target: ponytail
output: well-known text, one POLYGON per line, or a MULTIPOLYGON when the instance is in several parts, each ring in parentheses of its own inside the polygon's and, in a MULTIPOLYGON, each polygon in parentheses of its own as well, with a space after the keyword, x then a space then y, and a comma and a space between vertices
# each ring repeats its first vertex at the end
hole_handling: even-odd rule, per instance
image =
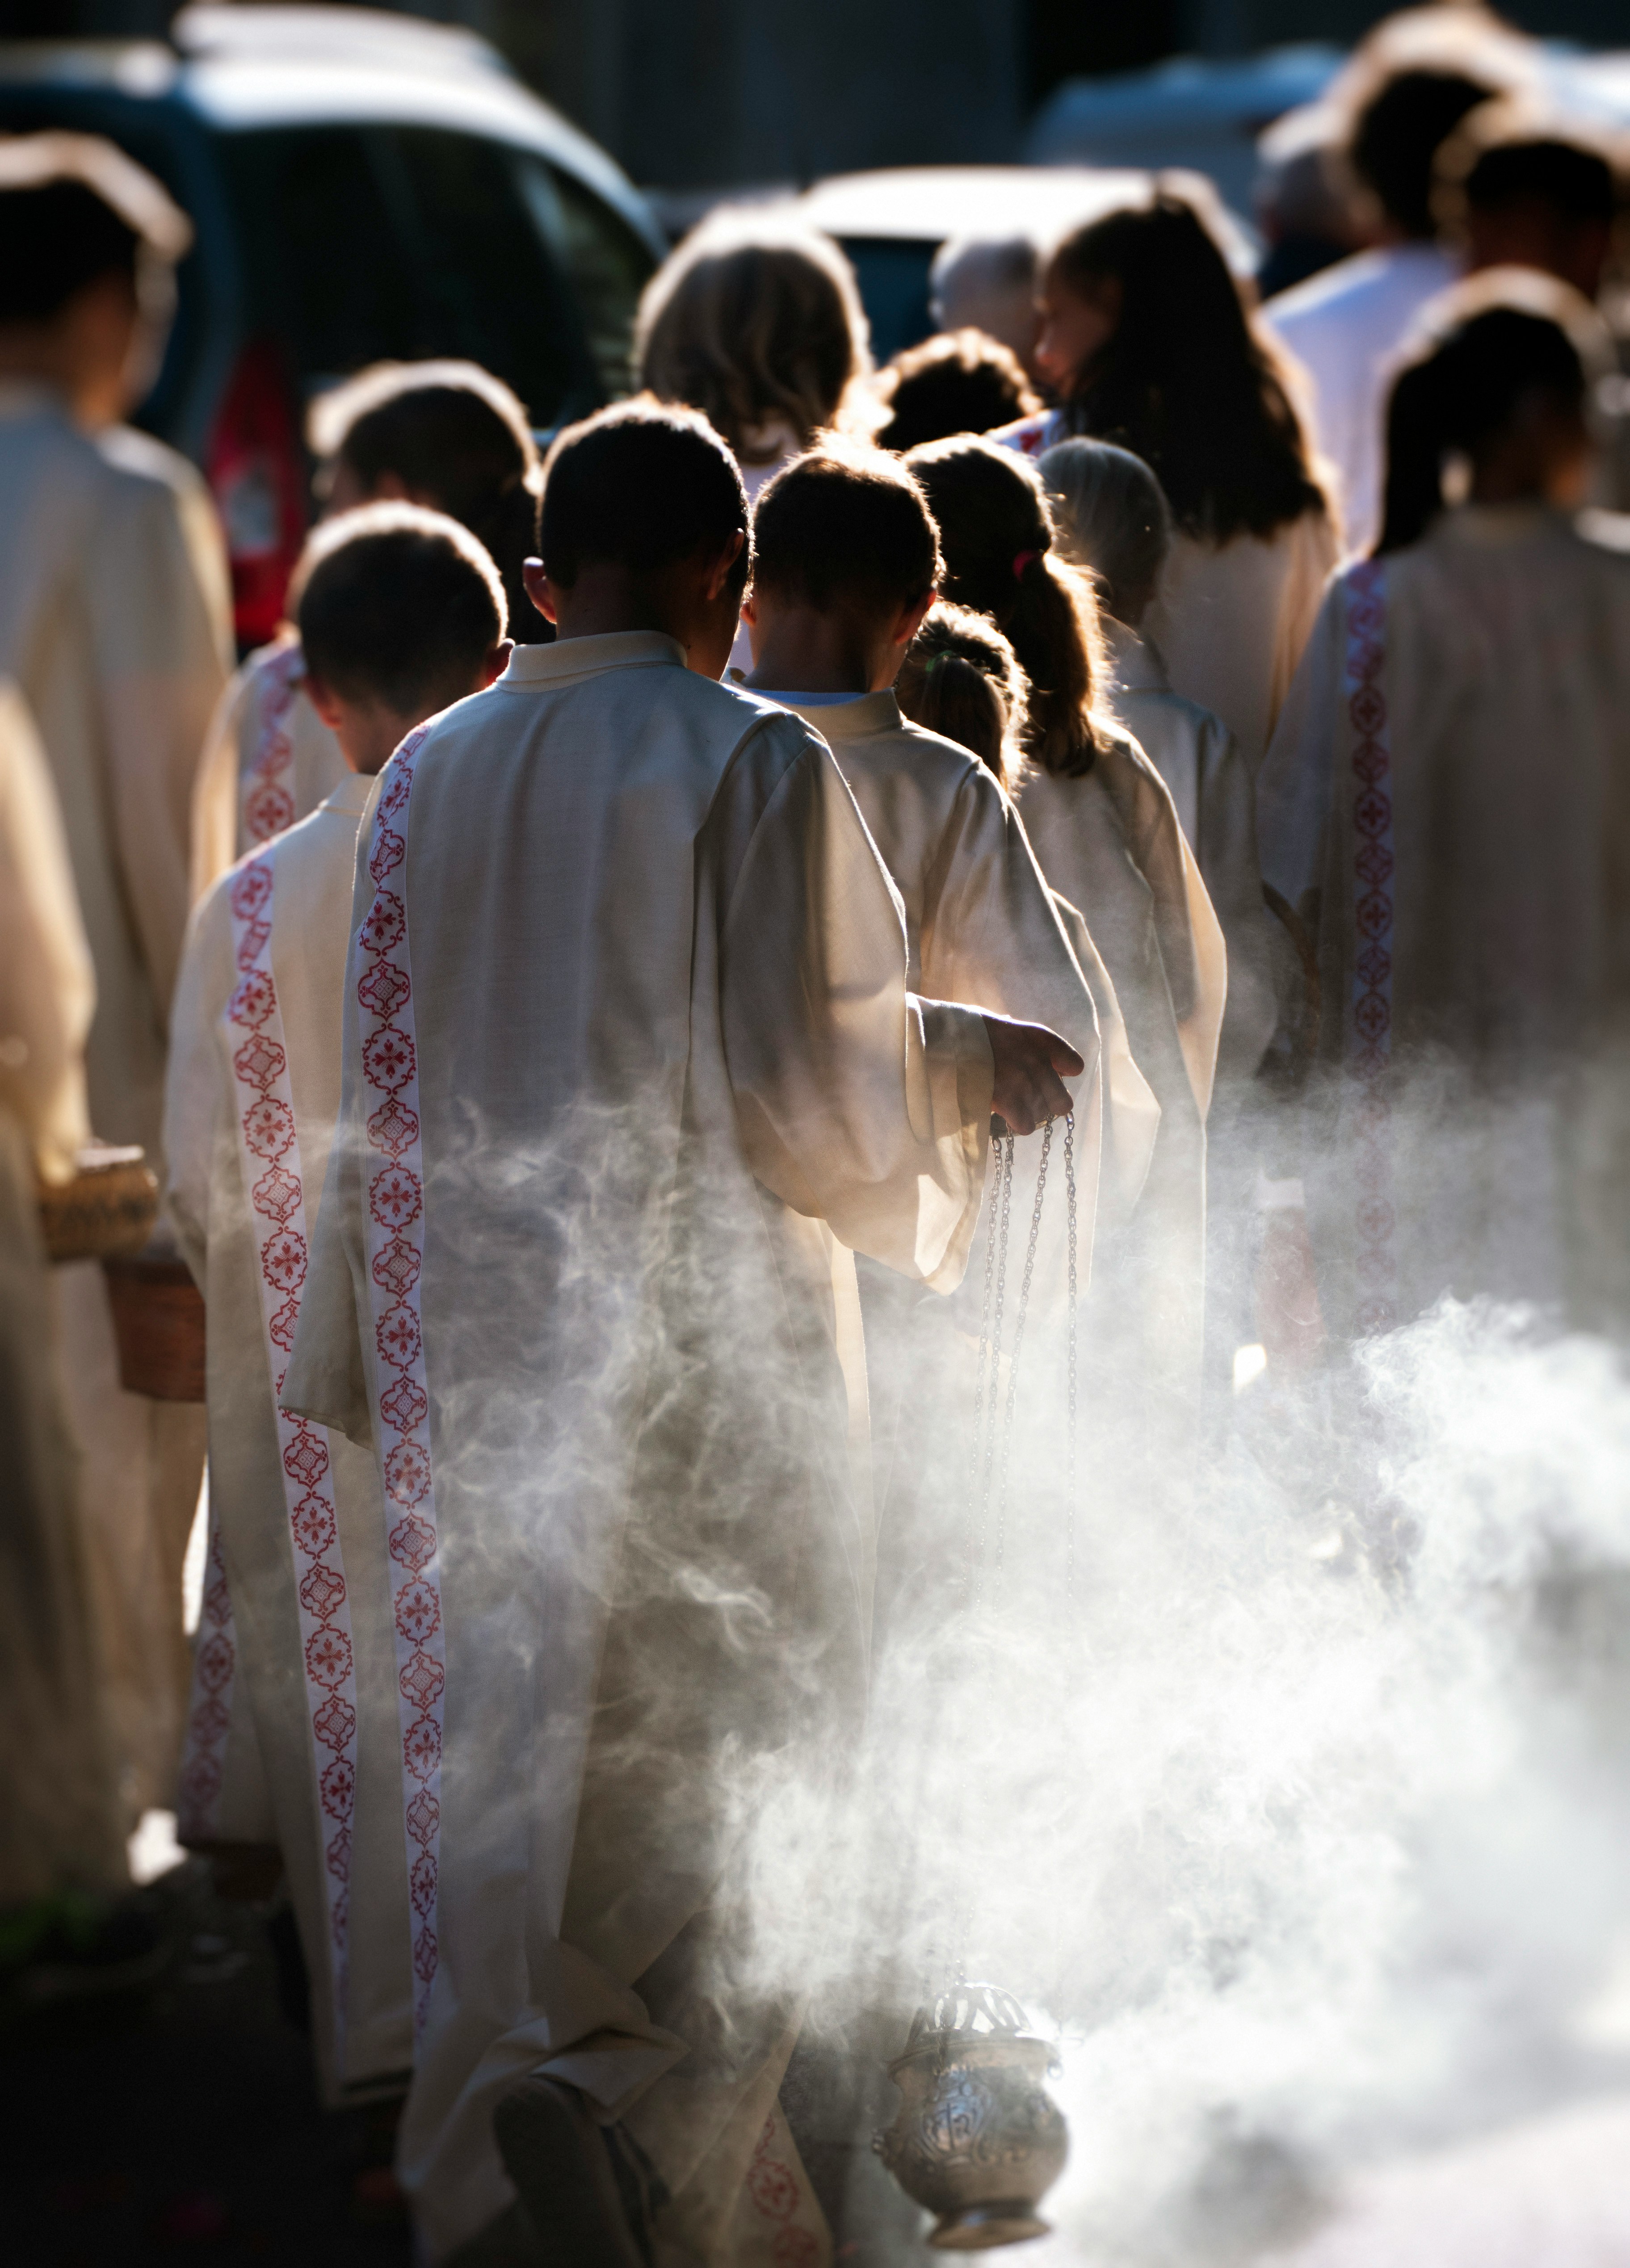
POLYGON ((988 616, 1007 637, 1030 687, 1024 753, 1050 772, 1079 777, 1091 769, 1099 749, 1093 714, 1103 669, 1096 604, 1088 580, 1055 555, 1055 526, 1037 475, 1023 459, 990 441, 963 437, 909 452, 907 462, 917 475, 940 526, 948 599, 988 616))
MULTIPOLYGON (((1471 302, 1473 308, 1397 377, 1388 407, 1384 520, 1376 556, 1396 551, 1420 541, 1443 508, 1442 472, 1446 459, 1457 453, 1473 460, 1508 426, 1526 397, 1544 396, 1566 411, 1582 412, 1586 389, 1584 357, 1565 323, 1564 288, 1542 279, 1559 313, 1536 312, 1541 295, 1534 280, 1519 287, 1534 306, 1471 302)), ((1514 289, 1494 271, 1464 288, 1466 298, 1476 289, 1514 289)))

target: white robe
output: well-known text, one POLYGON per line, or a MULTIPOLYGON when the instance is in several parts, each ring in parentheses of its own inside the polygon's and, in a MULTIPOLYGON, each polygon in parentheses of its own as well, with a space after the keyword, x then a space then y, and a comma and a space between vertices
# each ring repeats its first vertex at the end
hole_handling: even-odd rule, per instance
POLYGON ((1223 937, 1167 787, 1136 743, 1101 730, 1099 758, 1084 777, 1065 778, 1035 771, 1021 787, 1020 807, 1039 861, 1052 887, 1084 916, 1111 979, 1135 1064, 1160 1105, 1159 1128, 1142 1192, 1124 1237, 1100 1240, 1093 1301, 1103 1321, 1095 1336, 1103 1396, 1136 1431, 1162 1417, 1181 1431, 1168 1437, 1180 1455, 1192 1443, 1205 1322, 1206 1134, 1228 986, 1223 937))
POLYGON ((1184 835, 1192 850, 1227 945, 1228 998, 1219 1049, 1218 1075, 1225 1083, 1250 1079, 1272 1035, 1275 1025, 1275 928, 1264 900, 1256 835, 1255 791, 1251 773, 1234 736, 1218 716, 1173 691, 1159 646, 1106 615, 1103 627, 1114 681, 1111 699, 1117 714, 1158 770, 1171 793, 1184 835))
POLYGON ((1365 251, 1343 260, 1267 302, 1261 318, 1302 365, 1310 384, 1309 417, 1316 446, 1339 475, 1339 510, 1346 554, 1366 554, 1380 532, 1383 491, 1385 402, 1395 358, 1425 304, 1457 280, 1459 264, 1435 243, 1409 243, 1365 251))
POLYGON ((1469 507, 1444 515, 1415 547, 1348 571, 1331 588, 1258 786, 1264 874, 1309 922, 1317 942, 1323 1000, 1320 1057, 1304 1145, 1309 1216, 1327 1323, 1341 1335, 1387 1327, 1448 1290, 1538 1298, 1600 1328, 1630 1314, 1623 1133, 1630 1008, 1630 563, 1626 522, 1582 527, 1538 506, 1469 507))
MULTIPOLYGON (((202 1631, 192 1734, 182 1778, 182 1836, 194 1843, 274 1840, 281 1849, 311 1979, 314 2043, 326 2096, 406 2070, 410 2060, 409 1904, 395 1714, 395 1671, 381 1490, 373 1455, 336 1434, 326 1440, 338 1550, 313 1559, 297 1542, 275 1416, 273 1386, 287 1359, 269 1334, 262 1303, 262 1253, 292 1283, 301 1255, 285 1262, 279 1215, 252 1204, 245 1155, 259 1174, 271 1160, 240 1141, 239 1117, 254 1101, 236 1059, 269 1030, 235 1017, 243 917, 234 920, 232 886, 252 872, 247 862, 210 892, 195 915, 174 1011, 166 1128, 171 1213, 209 1309, 208 1363, 211 1513, 224 1563, 226 1599, 210 1587, 202 1631), (298 1587, 330 1559, 344 1590, 344 1631, 355 1654, 356 1745, 320 1746, 312 1727, 327 1690, 308 1679, 303 1657, 313 1634, 298 1587), (343 1808, 350 1840, 345 2006, 339 2014, 325 1858, 337 1820, 323 1805, 318 1774, 336 1753, 355 1777, 354 1800, 343 1808), (222 1631, 235 1655, 224 1691, 205 1650, 222 1631), (213 1698, 232 1721, 197 1723, 213 1698)), ((373 783, 349 773, 316 810, 264 850, 253 872, 271 877, 269 951, 293 1119, 291 1145, 276 1155, 304 1183, 306 1242, 314 1226, 340 1097, 342 1012, 358 822, 373 783)))
POLYGON ((237 859, 313 812, 349 775, 336 737, 316 713, 306 688, 304 659, 297 637, 287 633, 246 659, 224 691, 211 722, 195 792, 192 821, 192 894, 197 900, 237 859))
POLYGON ((387 1499, 412 1507, 413 1579, 394 1567, 405 1677, 432 1699, 402 1733, 424 2014, 401 2163, 434 2257, 474 2235, 510 2198, 490 2132, 494 2103, 525 2073, 542 2066, 628 2121, 668 2183, 674 2241, 722 2248, 798 2022, 796 1980, 717 1974, 735 1955, 733 1812, 789 1770, 820 1783, 839 1763, 863 1705, 872 1580, 871 1517, 850 1482, 851 1400, 838 1352, 855 1337, 852 1247, 947 1288, 962 1275, 982 1188, 992 1072, 977 1015, 908 996, 902 909, 830 755, 796 718, 689 673, 671 640, 631 633, 520 649, 495 688, 449 711, 388 767, 359 876, 348 995, 343 1112, 284 1401, 386 1454, 387 1499))
POLYGON ((125 1880, 122 1828, 100 1685, 54 1324, 51 1273, 41 1242, 37 1182, 66 1179, 88 1134, 82 1053, 94 1005, 93 978, 50 772, 28 713, 14 687, 0 682, 0 1454, 6 1476, 0 1521, 0 1709, 6 1732, 0 1750, 0 1907, 69 1889, 107 1889, 125 1880))
MULTIPOLYGON (((160 1130, 167 1019, 188 911, 189 806, 200 750, 230 655, 230 596, 225 558, 207 490, 192 466, 150 438, 122 428, 88 438, 43 388, 0 387, 0 672, 14 675, 35 719, 55 783, 96 979, 97 1006, 85 1052, 92 1130, 105 1141, 141 1144, 161 1178, 160 1130)), ((181 1622, 181 1568, 203 1465, 203 1410, 123 1393, 104 1276, 93 1263, 55 1270, 70 1415, 80 1452, 81 1504, 109 1704, 131 1811, 169 1803, 190 1661, 181 1622)))
POLYGON ((1159 591, 1144 620, 1143 633, 1158 646, 1175 691, 1219 717, 1235 739, 1253 776, 1259 766, 1340 549, 1334 526, 1324 511, 1313 511, 1278 527, 1267 538, 1243 534, 1219 546, 1180 533, 1175 537, 1159 591))

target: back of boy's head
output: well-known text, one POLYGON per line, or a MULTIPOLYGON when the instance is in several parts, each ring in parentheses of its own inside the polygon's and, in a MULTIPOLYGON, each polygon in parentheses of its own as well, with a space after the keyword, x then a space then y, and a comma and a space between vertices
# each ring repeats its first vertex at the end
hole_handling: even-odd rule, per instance
POLYGON ((738 592, 745 586, 752 556, 751 522, 739 466, 708 419, 694 410, 640 397, 597 413, 559 434, 545 460, 539 549, 549 579, 570 589, 586 566, 616 564, 636 576, 649 575, 682 561, 717 557, 738 533, 747 536, 731 577, 738 592))
POLYGON ((1376 198, 1388 219, 1409 239, 1424 239, 1433 236, 1432 187, 1434 161, 1439 149, 1467 114, 1496 91, 1492 81, 1477 79, 1454 69, 1403 70, 1386 80, 1360 114, 1353 129, 1350 155, 1353 170, 1376 198))
POLYGON ((938 601, 932 608, 909 647, 896 685, 901 711, 919 725, 963 747, 977 756, 1007 788, 1013 789, 1020 769, 1027 716, 1028 685, 1011 644, 988 618, 965 608, 938 601))
POLYGON ((938 586, 942 569, 936 524, 916 478, 897 459, 878 449, 835 438, 784 467, 761 492, 755 512, 755 590, 824 613, 846 610, 891 617, 938 586))
POLYGON ((398 717, 422 718, 476 690, 484 659, 506 632, 507 620, 504 587, 491 558, 468 529, 448 516, 402 503, 368 505, 324 524, 311 539, 296 577, 296 615, 308 672, 347 701, 380 704, 398 717))
MULTIPOLYGON (((1613 168, 1604 152, 1563 127, 1518 124, 1514 115, 1503 132, 1492 115, 1486 129, 1457 137, 1442 155, 1443 201, 1452 217, 1457 202, 1468 214, 1493 214, 1521 203, 1548 207, 1562 222, 1612 224, 1618 201, 1613 168)), ((1479 114, 1475 113, 1467 128, 1475 129, 1479 114)))
POLYGON ((1119 621, 1133 623, 1154 595, 1169 555, 1173 533, 1170 508, 1156 476, 1142 458, 1114 445, 1082 437, 1065 441, 1044 452, 1038 468, 1054 507, 1061 552, 1073 563, 1095 575, 1104 608, 1119 621))
POLYGON ((878 394, 892 414, 877 438, 881 446, 901 452, 930 441, 957 434, 985 432, 1038 411, 1042 404, 1029 385, 1022 364, 1011 349, 978 329, 965 328, 935 336, 896 356, 881 377, 878 394))
POLYGON ((546 640, 553 634, 526 599, 520 570, 535 547, 541 462, 523 406, 507 386, 473 362, 445 358, 416 363, 377 364, 316 398, 307 416, 308 435, 314 455, 346 466, 365 494, 376 492, 382 479, 394 475, 409 491, 462 523, 476 535, 498 566, 517 637, 546 640))
POLYGON ((138 287, 145 268, 173 264, 192 240, 192 226, 156 180, 111 144, 91 136, 51 132, 0 140, 0 324, 49 322, 85 286, 114 275, 138 287))

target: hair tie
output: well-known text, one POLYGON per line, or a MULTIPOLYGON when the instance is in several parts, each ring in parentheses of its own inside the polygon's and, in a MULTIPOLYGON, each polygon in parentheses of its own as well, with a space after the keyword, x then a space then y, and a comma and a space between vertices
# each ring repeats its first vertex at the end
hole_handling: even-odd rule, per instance
POLYGON ((1033 549, 1021 551, 1015 554, 1012 563, 1012 571, 1015 580, 1021 579, 1029 565, 1041 556, 1039 551, 1033 549))

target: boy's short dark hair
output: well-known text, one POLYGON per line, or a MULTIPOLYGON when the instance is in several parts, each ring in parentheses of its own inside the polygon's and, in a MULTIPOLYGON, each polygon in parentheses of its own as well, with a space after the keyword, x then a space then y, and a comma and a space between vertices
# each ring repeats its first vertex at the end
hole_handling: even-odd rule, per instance
POLYGON ((146 263, 173 264, 191 242, 191 225, 156 180, 110 144, 91 136, 52 131, 0 141, 0 323, 49 322, 83 288, 108 276, 121 276, 136 288, 146 263))
POLYGON ((1534 202, 1549 207, 1567 221, 1612 223, 1617 207, 1612 166, 1600 151, 1555 136, 1538 136, 1531 139, 1496 142, 1481 151, 1465 174, 1463 193, 1466 207, 1472 211, 1494 212, 1515 204, 1534 202))
POLYGON ((884 451, 833 438, 785 467, 763 489, 755 510, 756 587, 824 612, 846 605, 880 613, 896 610, 938 587, 943 570, 936 524, 920 485, 907 467, 884 451))
POLYGON ((963 433, 984 433, 1036 412, 1043 405, 1028 383, 1022 364, 1011 349, 976 328, 938 335, 897 355, 881 375, 878 392, 891 411, 889 422, 876 436, 880 446, 901 453, 926 442, 963 433))
POLYGON ((347 700, 380 702, 399 716, 426 715, 467 695, 490 647, 506 633, 506 607, 502 583, 489 555, 468 529, 446 516, 404 504, 380 504, 343 515, 321 527, 312 539, 296 577, 297 618, 308 671, 347 700))
POLYGON ((744 588, 751 552, 750 519, 739 466, 712 425, 697 411, 641 398, 608 409, 560 433, 545 460, 539 523, 540 550, 549 578, 570 588, 587 563, 616 563, 637 573, 647 573, 681 560, 721 552, 737 533, 748 537, 734 572, 744 588))
POLYGON ((1437 151, 1464 117, 1494 92, 1494 86, 1451 70, 1402 70, 1386 81, 1361 113, 1353 130, 1350 153, 1353 170, 1374 194, 1386 215, 1413 239, 1426 239, 1435 232, 1431 202, 1433 165, 1437 151))

